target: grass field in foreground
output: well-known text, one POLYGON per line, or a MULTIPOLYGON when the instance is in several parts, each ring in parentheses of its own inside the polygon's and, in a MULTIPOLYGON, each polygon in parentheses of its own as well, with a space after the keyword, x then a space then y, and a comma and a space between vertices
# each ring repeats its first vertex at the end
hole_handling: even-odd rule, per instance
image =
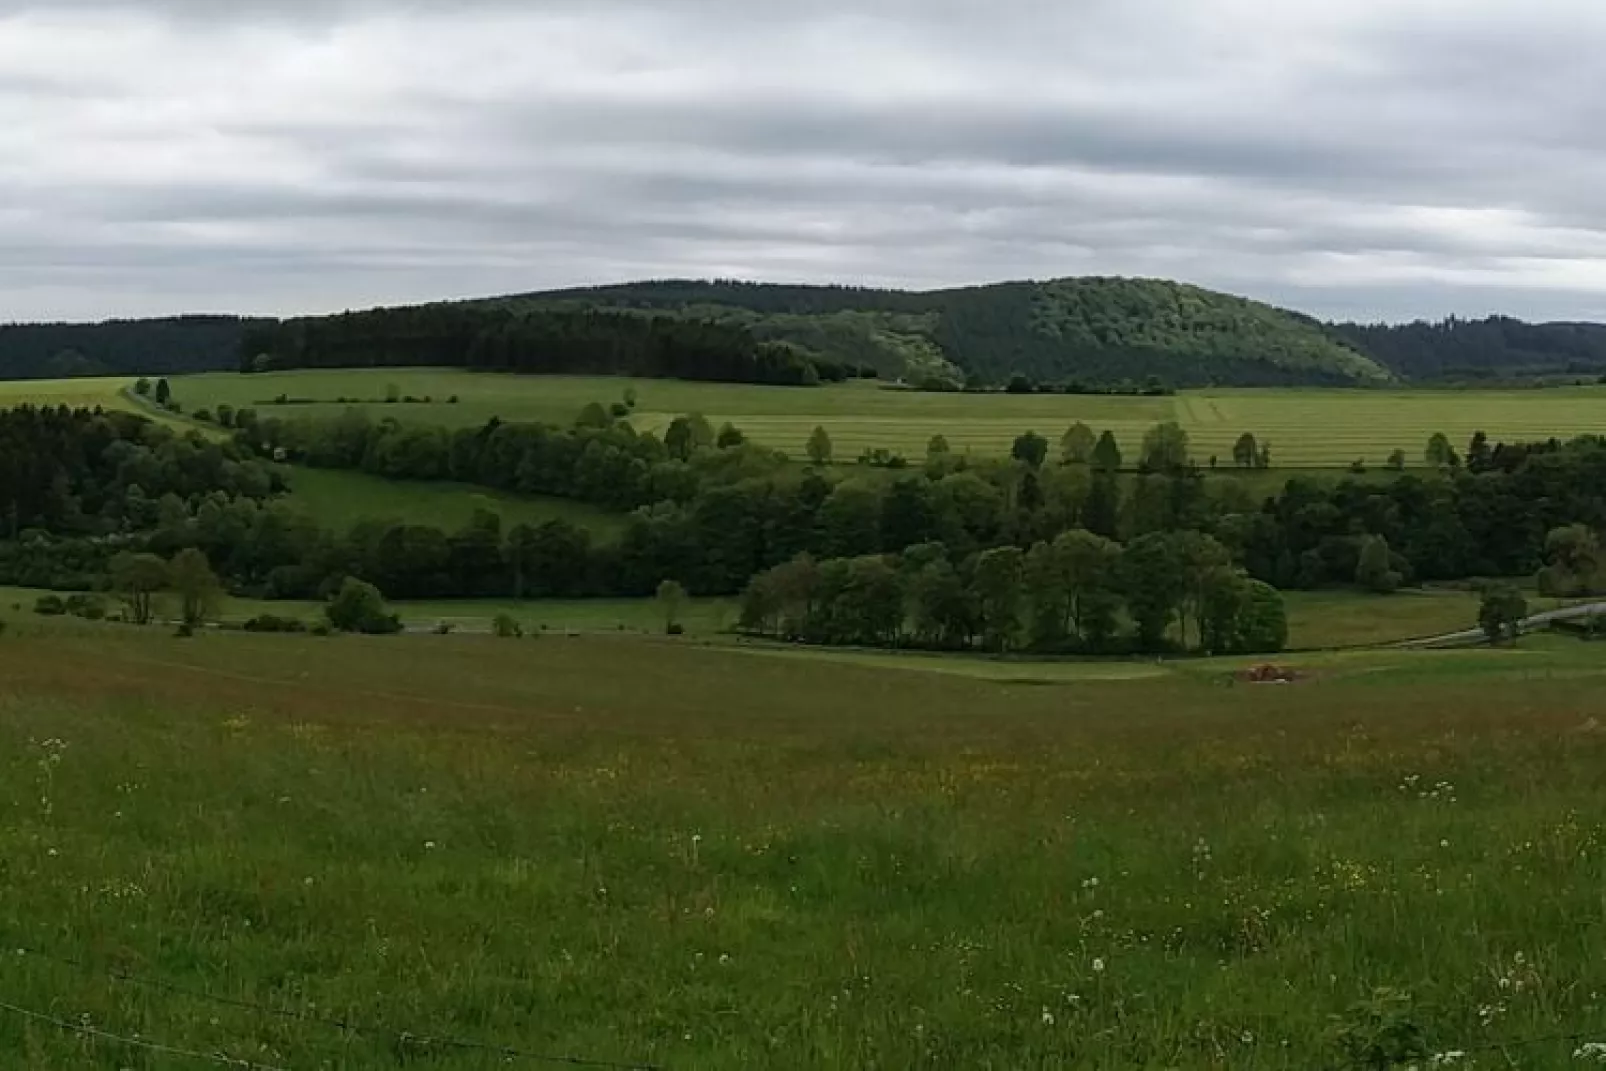
POLYGON ((829 429, 839 461, 850 462, 866 447, 882 447, 920 459, 932 434, 943 433, 955 449, 990 455, 1006 454, 1017 434, 1034 429, 1055 442, 1075 420, 1114 431, 1132 460, 1147 428, 1174 418, 1191 434, 1195 457, 1202 463, 1213 454, 1230 465, 1232 444, 1246 430, 1271 443, 1275 466, 1343 467, 1358 459, 1379 468, 1395 448, 1403 449, 1412 465, 1420 464, 1427 438, 1441 430, 1461 449, 1477 429, 1506 441, 1606 432, 1606 388, 1504 391, 1217 390, 1154 398, 922 394, 887 390, 874 383, 807 389, 586 377, 526 377, 443 370, 392 370, 198 376, 175 381, 175 392, 186 407, 259 404, 282 394, 329 403, 261 411, 315 417, 339 414, 334 398, 382 398, 393 384, 401 394, 434 398, 434 405, 369 405, 372 411, 408 420, 460 426, 481 424, 494 416, 568 423, 588 402, 617 402, 628 387, 638 393, 637 427, 661 433, 675 415, 699 410, 716 423, 732 421, 755 440, 803 457, 807 440, 816 424, 829 429), (460 404, 444 404, 455 393, 460 404))
MULTIPOLYGON (((1386 986, 1400 994, 1389 1014, 1421 1032, 1431 1053, 1517 1044, 1488 1065, 1561 1069, 1582 1039, 1606 1041, 1603 884, 1606 880, 1606 742, 1598 702, 1606 667, 1586 644, 1536 643, 1514 652, 1322 657, 1308 682, 1285 688, 1224 687, 1224 672, 1202 665, 1148 679, 1027 686, 621 638, 504 642, 477 638, 365 640, 207 635, 192 641, 108 628, 0 638, 0 1002, 114 1034, 284 1067, 489 1069, 502 1058, 399 1038, 470 1037, 533 1052, 690 1068, 819 1067, 1362 1068, 1337 1042, 1334 1020, 1366 1026, 1349 1008, 1386 986), (193 995, 370 1025, 350 1032, 193 995), (114 970, 179 987, 183 992, 116 981, 114 970)), ((0 1047, 18 1066, 107 1069, 167 1063, 0 1013, 0 1047)))

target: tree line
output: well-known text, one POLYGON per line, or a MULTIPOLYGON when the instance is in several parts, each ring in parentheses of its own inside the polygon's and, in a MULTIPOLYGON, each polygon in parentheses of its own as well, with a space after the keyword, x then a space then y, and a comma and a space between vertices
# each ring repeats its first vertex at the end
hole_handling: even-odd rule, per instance
POLYGON ((108 321, 94 324, 49 323, 0 325, 0 379, 47 379, 119 375, 168 375, 228 370, 235 366, 241 339, 251 321, 231 316, 191 316, 161 319, 108 321))
POLYGON ((1015 545, 992 548, 957 563, 943 543, 918 544, 899 553, 817 561, 807 553, 756 576, 743 592, 740 624, 750 633, 788 641, 821 644, 963 650, 981 647, 994 652, 1076 653, 1154 652, 1183 649, 1213 654, 1277 653, 1287 645, 1288 627, 1281 593, 1232 566, 1226 546, 1199 532, 1152 533, 1124 546, 1084 530, 1072 530, 1023 550, 1015 545))
POLYGON ((784 342, 759 340, 743 325, 704 319, 613 310, 554 308, 515 309, 504 305, 463 303, 383 309, 255 324, 244 333, 240 348, 241 368, 248 372, 303 368, 354 368, 396 366, 442 366, 532 374, 599 374, 810 387, 860 374, 860 370, 784 342))
MULTIPOLYGON (((1237 480, 1212 478, 1193 461, 1184 429, 1160 424, 1144 437, 1136 472, 1124 470, 1114 436, 1079 425, 1064 433, 1057 456, 1046 437, 1025 432, 1008 459, 974 459, 933 438, 923 463, 895 472, 834 465, 824 428, 811 437, 806 467, 693 415, 677 419, 662 438, 637 432, 596 405, 571 427, 498 422, 451 432, 356 413, 328 422, 264 420, 248 409, 234 413, 235 441, 217 444, 124 414, 24 408, 0 416, 0 583, 82 590, 104 586, 118 554, 202 552, 234 593, 271 598, 328 598, 349 576, 375 585, 392 598, 646 596, 671 579, 696 596, 749 593, 754 630, 812 641, 1095 650, 1114 641, 1099 623, 1113 614, 1139 645, 1176 642, 1212 650, 1234 649, 1226 631, 1205 635, 1202 595, 1184 595, 1196 576, 1210 575, 1241 596, 1249 580, 1278 589, 1353 586, 1386 592, 1419 581, 1541 574, 1548 591, 1587 594, 1603 582, 1598 533, 1606 524, 1606 440, 1509 445, 1476 440, 1442 468, 1375 480, 1296 478, 1266 497, 1237 480), (629 513, 622 536, 606 543, 567 521, 506 527, 494 513, 481 513, 459 530, 373 519, 340 533, 325 529, 280 496, 288 482, 286 460, 406 479, 451 479, 517 492, 563 495, 629 513), (1056 548, 1071 558, 1092 544, 1107 549, 1106 574, 1126 580, 1087 601, 1080 592, 1059 634, 1037 598, 1056 548), (809 607, 877 589, 887 598, 873 617, 809 607), (1002 575, 1024 584, 1015 628, 997 625, 1002 575), (1150 611, 1136 580, 1139 574, 1172 578, 1159 587, 1186 600, 1150 611), (893 621, 890 590, 876 582, 873 558, 896 574, 905 614, 893 621), (775 579, 777 569, 823 577, 816 588, 775 579), (763 600, 776 591, 813 591, 807 599, 763 600)), ((1257 461, 1266 447, 1243 442, 1242 463, 1257 461)))

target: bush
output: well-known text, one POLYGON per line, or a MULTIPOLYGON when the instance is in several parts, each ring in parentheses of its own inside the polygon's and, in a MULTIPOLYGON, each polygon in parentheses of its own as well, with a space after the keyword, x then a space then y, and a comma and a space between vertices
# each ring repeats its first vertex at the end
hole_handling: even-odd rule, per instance
POLYGON ((667 635, 676 637, 685 635, 686 631, 685 626, 679 623, 675 623, 668 626, 666 630, 667 635))
POLYGON ((622 402, 615 402, 610 407, 610 413, 616 419, 623 419, 628 417, 631 411, 628 405, 622 402))
POLYGON ((100 596, 85 594, 77 594, 69 597, 65 602, 65 611, 69 614, 90 621, 100 621, 105 619, 107 615, 107 609, 104 601, 100 596))
POLYGON ((195 634, 194 627, 188 623, 181 623, 175 631, 175 638, 186 639, 193 638, 195 634))
POLYGON ((521 624, 508 614, 501 614, 494 619, 492 627, 493 633, 497 638, 508 639, 515 639, 522 638, 524 633, 521 624))
POLYGON ((321 623, 313 626, 310 630, 310 634, 316 637, 328 637, 332 635, 332 628, 327 624, 321 623))
POLYGON ((67 611, 64 600, 60 596, 52 595, 38 597, 34 605, 34 613, 43 616, 53 617, 66 615, 67 611))
POLYGON ((245 631, 253 633, 305 633, 309 630, 307 624, 299 619, 268 614, 264 614, 247 621, 243 627, 245 631))
POLYGON ((455 624, 443 621, 437 623, 432 630, 434 634, 440 636, 447 636, 453 634, 456 629, 455 624))
POLYGON ((212 412, 204 407, 195 411, 193 415, 196 420, 209 423, 213 422, 214 418, 212 412))
POLYGON ((375 635, 388 635, 402 632, 401 622, 396 615, 387 614, 382 594, 374 585, 347 576, 325 611, 330 626, 341 632, 375 635))

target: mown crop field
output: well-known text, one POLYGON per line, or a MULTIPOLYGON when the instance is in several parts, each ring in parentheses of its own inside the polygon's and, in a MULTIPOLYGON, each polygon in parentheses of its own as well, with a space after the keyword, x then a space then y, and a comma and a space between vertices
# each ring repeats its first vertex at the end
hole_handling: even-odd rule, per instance
POLYGON ((1214 455, 1229 465, 1234 441, 1246 430, 1269 442, 1278 467, 1344 467, 1357 460, 1379 468, 1394 449, 1404 450, 1411 464, 1420 464, 1427 437, 1439 430, 1463 446, 1478 429, 1505 441, 1606 432, 1606 388, 1505 391, 1226 390, 1188 393, 1172 398, 933 395, 886 390, 873 383, 811 389, 574 377, 519 377, 448 371, 383 370, 352 372, 302 372, 255 376, 207 376, 184 379, 174 389, 188 408, 259 404, 284 395, 321 404, 283 407, 289 413, 327 417, 343 409, 334 399, 383 399, 392 387, 403 397, 431 398, 431 404, 373 404, 371 409, 398 417, 460 426, 480 424, 492 417, 568 422, 589 402, 614 403, 630 388, 638 394, 637 427, 660 432, 678 414, 701 411, 717 424, 730 420, 756 440, 800 456, 816 424, 830 431, 839 461, 852 461, 866 448, 882 448, 921 458, 932 435, 942 433, 954 448, 992 456, 1007 453, 1016 435, 1032 429, 1055 440, 1076 420, 1115 433, 1129 457, 1135 458, 1144 432, 1155 423, 1175 419, 1187 429, 1200 462, 1214 455))
POLYGON ((533 1060, 426 1040, 473 1039, 526 1052, 688 1068, 825 1067, 1360 1068, 1370 1041, 1420 1037, 1425 1054, 1467 1049, 1480 1067, 1567 1068, 1583 1041, 1606 1041, 1606 813, 1600 653, 1576 641, 1534 641, 1513 652, 1323 656, 1300 662, 1307 679, 1283 688, 1228 684, 1230 666, 1153 667, 1138 679, 1008 683, 939 672, 618 637, 328 639, 206 635, 190 641, 110 626, 57 629, 24 619, 0 638, 0 996, 0 1049, 17 1068, 187 1067, 115 1037, 294 1069, 537 1067, 533 1060), (1353 1009, 1376 998, 1380 1018, 1353 1009))
MULTIPOLYGON (((379 416, 455 427, 480 425, 492 418, 568 423, 590 402, 612 403, 636 391, 636 427, 661 433, 680 413, 701 412, 716 423, 733 422, 755 440, 802 457, 812 428, 824 425, 832 436, 838 462, 853 462, 865 449, 882 448, 919 459, 933 434, 944 434, 954 449, 992 457, 1006 454, 1018 434, 1032 429, 1056 441, 1074 421, 1115 432, 1129 459, 1135 459, 1145 431, 1160 421, 1176 420, 1189 432, 1197 461, 1215 456, 1229 466, 1234 442, 1245 430, 1270 443, 1277 468, 1344 468, 1357 461, 1378 469, 1397 448, 1416 466, 1431 433, 1442 430, 1460 448, 1479 430, 1508 441, 1606 433, 1606 386, 1517 391, 1218 390, 1155 398, 919 394, 885 389, 874 383, 807 389, 592 377, 525 377, 444 370, 313 371, 249 376, 222 374, 174 379, 175 396, 188 412, 224 404, 256 407, 266 415, 329 418, 355 403, 379 416), (273 406, 279 395, 315 404, 273 406), (392 390, 414 403, 383 401, 392 390)), ((0 402, 47 401, 129 407, 121 393, 129 380, 81 380, 40 383, 0 383, 0 402)))

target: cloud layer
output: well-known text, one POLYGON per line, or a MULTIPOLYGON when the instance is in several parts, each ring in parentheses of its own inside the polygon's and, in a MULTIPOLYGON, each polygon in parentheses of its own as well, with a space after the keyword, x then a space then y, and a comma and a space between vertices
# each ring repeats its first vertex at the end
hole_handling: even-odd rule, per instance
POLYGON ((1336 6, 1260 0, 827 0, 785 6, 761 0, 465 0, 403 3, 362 0, 0 0, 0 320, 218 310, 289 313, 677 274, 923 286, 1088 273, 1172 276, 1347 318, 1508 312, 1538 318, 1606 318, 1606 8, 1590 0, 1355 0, 1336 6))

